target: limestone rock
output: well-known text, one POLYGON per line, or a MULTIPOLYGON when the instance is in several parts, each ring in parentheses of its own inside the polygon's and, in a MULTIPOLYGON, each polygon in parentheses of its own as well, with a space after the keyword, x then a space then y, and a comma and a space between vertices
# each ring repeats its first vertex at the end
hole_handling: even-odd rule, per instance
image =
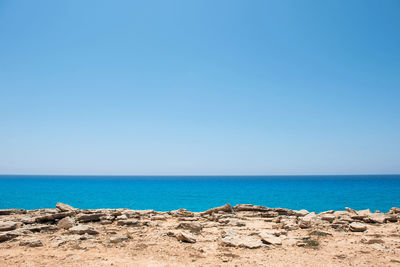
POLYGON ((170 214, 174 217, 194 217, 194 213, 190 211, 188 211, 185 209, 177 209, 179 210, 171 211, 170 214))
POLYGON ((0 215, 6 215, 19 214, 23 214, 27 213, 27 211, 23 209, 0 209, 0 215))
POLYGON ((317 214, 314 212, 312 212, 308 214, 301 218, 301 220, 307 222, 311 222, 317 218, 317 214))
POLYGON ((77 225, 79 226, 75 226, 69 229, 70 232, 74 234, 78 234, 80 235, 87 234, 85 233, 92 235, 96 235, 100 233, 94 228, 86 225, 77 225))
POLYGON ((392 207, 388 213, 391 214, 400 214, 400 208, 396 207, 392 207))
POLYGON ((8 221, 6 222, 0 222, 0 231, 8 231, 16 229, 18 225, 16 222, 8 221))
POLYGON ((323 220, 327 221, 331 223, 336 219, 336 216, 335 215, 330 213, 325 213, 327 214, 323 214, 321 217, 321 220, 323 220))
POLYGON ((22 246, 35 247, 39 247, 43 246, 43 244, 41 240, 36 238, 35 239, 25 240, 20 241, 19 245, 22 246))
POLYGON ((110 237, 110 242, 113 243, 120 243, 122 242, 130 239, 130 236, 129 236, 125 234, 123 235, 114 235, 110 237))
POLYGON ((387 217, 386 216, 384 213, 372 213, 368 215, 367 218, 364 219, 365 222, 374 223, 385 223, 387 221, 387 217))
POLYGON ((74 212, 79 210, 77 209, 72 207, 72 206, 65 204, 61 203, 57 203, 56 206, 56 208, 63 212, 74 212))
POLYGON ((54 221, 57 219, 61 219, 68 216, 72 216, 75 215, 75 212, 74 212, 68 211, 70 212, 63 212, 51 214, 48 214, 36 217, 35 220, 37 223, 50 222, 54 221))
POLYGON ((233 212, 232 206, 228 203, 223 206, 210 209, 199 214, 203 215, 215 213, 220 211, 224 212, 228 212, 229 213, 233 212))
POLYGON ((17 233, 10 232, 6 232, 4 233, 0 233, 0 243, 3 242, 14 239, 15 238, 19 236, 19 234, 17 233))
POLYGON ((66 218, 61 219, 57 224, 58 227, 62 229, 69 229, 75 226, 75 220, 73 218, 69 217, 64 217, 66 218))
POLYGON ((79 214, 76 216, 76 220, 80 222, 91 222, 100 221, 100 217, 107 215, 104 213, 97 213, 89 214, 85 213, 87 214, 79 214))
POLYGON ((27 224, 34 224, 36 222, 35 218, 31 217, 30 217, 26 216, 28 217, 23 217, 21 220, 22 223, 27 224))
POLYGON ((197 222, 181 222, 177 227, 178 229, 182 229, 189 230, 191 232, 196 233, 200 233, 203 228, 203 225, 197 222))
POLYGON ((367 230, 367 226, 366 225, 361 223, 354 222, 349 225, 349 227, 350 231, 355 232, 363 232, 367 230))
POLYGON ((310 213, 310 212, 304 209, 298 211, 294 210, 293 211, 294 215, 298 217, 303 217, 310 213))
POLYGON ((259 233, 259 235, 262 241, 267 244, 278 245, 282 245, 282 239, 268 232, 265 232, 263 231, 259 233))
POLYGON ((181 241, 182 242, 191 243, 195 243, 196 241, 195 237, 192 235, 188 233, 184 232, 179 232, 181 233, 177 233, 176 236, 177 240, 181 241))
POLYGON ((125 220, 121 220, 117 221, 117 225, 122 226, 140 226, 140 221, 135 219, 129 219, 125 220))
POLYGON ((245 221, 235 218, 222 218, 224 219, 219 219, 218 222, 231 226, 244 226, 246 225, 245 221))
POLYGON ((263 212, 272 211, 272 209, 267 207, 253 205, 251 204, 239 204, 233 207, 234 211, 238 212, 241 211, 246 211, 263 212))

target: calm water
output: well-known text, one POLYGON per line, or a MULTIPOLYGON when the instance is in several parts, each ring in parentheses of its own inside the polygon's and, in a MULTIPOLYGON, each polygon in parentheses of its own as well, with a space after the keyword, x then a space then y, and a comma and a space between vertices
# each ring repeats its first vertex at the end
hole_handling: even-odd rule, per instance
POLYGON ((55 206, 56 202, 63 202, 79 208, 115 208, 152 209, 163 211, 184 208, 194 211, 200 211, 229 203, 233 205, 241 203, 249 203, 271 207, 281 207, 293 209, 305 209, 318 212, 331 209, 340 210, 347 206, 357 209, 369 208, 386 212, 393 206, 400 206, 400 175, 348 176, 278 176, 248 177, 244 176, 228 177, 172 177, 151 177, 83 176, 11 176, 1 175, 0 180, 0 209, 9 208, 22 208, 26 209, 51 208, 55 206))

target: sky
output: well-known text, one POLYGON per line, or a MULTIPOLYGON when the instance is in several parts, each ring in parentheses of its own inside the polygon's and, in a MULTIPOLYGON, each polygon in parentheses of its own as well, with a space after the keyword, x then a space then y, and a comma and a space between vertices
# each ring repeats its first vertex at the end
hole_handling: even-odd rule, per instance
POLYGON ((362 0, 342 1, 237 1, 231 0, 209 1, 51 1, 24 1, 0 0, 0 174, 70 174, 171 175, 244 174, 255 175, 290 174, 399 174, 400 167, 400 0, 377 1, 362 0))

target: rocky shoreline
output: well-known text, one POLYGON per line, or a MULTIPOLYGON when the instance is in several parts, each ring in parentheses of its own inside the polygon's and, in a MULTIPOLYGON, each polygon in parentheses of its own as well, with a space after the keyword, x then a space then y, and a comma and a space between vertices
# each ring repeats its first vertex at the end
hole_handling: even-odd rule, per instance
POLYGON ((400 208, 393 207, 388 213, 372 212, 368 209, 358 211, 348 208, 342 211, 326 211, 319 214, 305 210, 300 211, 281 208, 271 208, 247 204, 232 206, 228 204, 202 212, 193 212, 183 209, 166 212, 159 212, 152 210, 106 209, 78 209, 62 203, 57 203, 55 209, 43 209, 33 210, 11 209, 0 210, 0 265, 8 266, 13 265, 84 265, 89 266, 108 265, 127 266, 131 264, 139 265, 173 265, 266 265, 285 266, 294 264, 319 266, 344 265, 400 265, 400 208), (322 263, 318 258, 324 255, 328 257, 322 263), (118 256, 124 250, 130 255, 125 254, 118 256))

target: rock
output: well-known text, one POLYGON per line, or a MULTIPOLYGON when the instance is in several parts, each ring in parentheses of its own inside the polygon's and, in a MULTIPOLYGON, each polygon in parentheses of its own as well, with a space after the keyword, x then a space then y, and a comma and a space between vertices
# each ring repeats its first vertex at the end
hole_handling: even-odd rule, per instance
POLYGON ((21 220, 22 223, 27 224, 34 224, 36 222, 35 218, 31 217, 23 217, 21 220))
POLYGON ((174 217, 194 217, 194 213, 190 211, 188 211, 185 209, 177 209, 179 210, 171 211, 170 214, 174 217))
POLYGON ((8 221, 6 222, 0 222, 0 231, 8 231, 16 229, 18 225, 16 222, 8 221))
POLYGON ((260 248, 263 244, 261 240, 252 236, 244 237, 242 237, 234 235, 228 235, 221 239, 221 244, 225 246, 236 247, 240 247, 252 249, 260 248))
MULTIPOLYGON (((268 211, 264 212, 261 212, 257 215, 259 215, 263 218, 274 218, 280 215, 278 214, 280 213, 273 211, 268 211)), ((250 216, 246 216, 246 217, 250 217, 250 216)), ((252 217, 256 217, 254 216, 252 216, 252 217)))
POLYGON ((50 231, 53 231, 58 230, 57 226, 53 225, 30 225, 30 226, 25 228, 25 230, 28 230, 32 232, 50 231))
POLYGON ((332 210, 327 210, 329 211, 325 211, 318 214, 321 216, 327 214, 332 214, 336 211, 332 210))
POLYGON ((57 223, 57 227, 63 229, 69 229, 75 226, 75 220, 73 218, 69 217, 66 217, 62 219, 57 223))
POLYGON ((285 230, 289 230, 289 231, 293 230, 297 230, 299 227, 296 222, 295 220, 291 219, 286 219, 286 218, 281 220, 282 226, 285 230))
POLYGON ((262 241, 267 244, 278 245, 282 245, 282 239, 268 232, 263 232, 265 231, 261 232, 260 231, 259 235, 262 241))
POLYGON ((388 213, 391 214, 400 214, 400 208, 396 207, 392 207, 388 213))
POLYGON ((314 212, 312 212, 308 214, 301 218, 302 221, 307 222, 311 222, 316 219, 318 218, 316 213, 314 212))
POLYGON ((358 215, 356 210, 352 209, 348 207, 345 207, 345 208, 349 213, 358 215))
POLYGON ((336 216, 330 213, 325 213, 327 214, 323 214, 321 217, 321 220, 323 220, 327 221, 331 223, 336 219, 336 216))
POLYGON ((113 243, 119 243, 130 239, 130 236, 125 234, 126 235, 114 235, 110 237, 110 242, 113 243))
POLYGON ((283 208, 273 208, 272 211, 278 212, 280 216, 281 215, 290 216, 295 214, 296 213, 292 210, 283 208))
POLYGON ((122 226, 140 226, 140 221, 135 219, 129 219, 125 220, 121 220, 117 221, 117 225, 122 226))
POLYGON ((182 242, 191 243, 195 243, 196 241, 195 237, 192 235, 188 233, 184 232, 181 232, 175 235, 177 239, 178 240, 182 242))
POLYGON ((75 212, 61 212, 59 213, 49 214, 36 217, 35 220, 37 223, 50 222, 54 221, 57 219, 61 219, 68 216, 72 216, 75 215, 75 212))
POLYGON ((61 203, 57 203, 56 206, 56 208, 63 212, 75 212, 79 210, 77 209, 72 207, 72 206, 65 204, 61 203))
POLYGON ((37 239, 33 239, 20 241, 19 245, 22 246, 35 247, 39 247, 43 246, 43 244, 41 240, 36 238, 37 239))
POLYGON ((272 209, 267 207, 259 206, 248 204, 239 204, 233 207, 234 211, 238 212, 242 211, 246 211, 263 212, 272 211, 272 209))
POLYGON ((218 222, 231 226, 236 226, 241 227, 239 226, 244 226, 246 225, 245 221, 235 218, 221 218, 223 219, 219 219, 218 222))
POLYGON ((19 234, 17 233, 10 232, 6 232, 4 233, 0 233, 0 243, 3 242, 11 240, 19 236, 19 234))
POLYGON ((367 216, 373 213, 371 211, 370 209, 364 209, 366 210, 361 210, 357 211, 357 214, 361 216, 367 216))
POLYGON ((126 214, 124 214, 119 216, 118 216, 114 219, 119 220, 127 220, 128 218, 126 214))
POLYGON ((182 229, 189 230, 191 232, 196 233, 200 233, 203 228, 203 225, 197 222, 182 222, 184 223, 180 223, 177 227, 177 229, 182 229))
POLYGON ((223 206, 210 209, 199 214, 203 215, 215 213, 220 211, 224 212, 228 212, 229 213, 233 212, 232 206, 228 203, 223 206))
POLYGON ((69 233, 70 232, 74 234, 77 234, 82 235, 86 233, 92 235, 96 235, 100 233, 94 228, 86 225, 77 225, 79 226, 75 226, 69 229, 69 233))
POLYGON ((6 215, 19 214, 23 214, 27 213, 27 211, 23 209, 0 209, 0 215, 6 215))
POLYGON ((80 222, 91 222, 100 221, 100 217, 105 216, 107 215, 104 213, 94 213, 92 214, 79 214, 76 216, 76 220, 80 222))
POLYGON ((349 225, 349 227, 350 231, 355 232, 363 232, 367 230, 367 226, 366 225, 361 223, 354 222, 349 225))
POLYGON ((293 210, 294 215, 298 217, 302 217, 305 216, 310 213, 310 212, 304 209, 303 209, 299 211, 293 210))
POLYGON ((387 220, 387 218, 385 214, 383 213, 372 213, 367 216, 367 217, 363 219, 365 222, 372 223, 385 223, 387 220))

